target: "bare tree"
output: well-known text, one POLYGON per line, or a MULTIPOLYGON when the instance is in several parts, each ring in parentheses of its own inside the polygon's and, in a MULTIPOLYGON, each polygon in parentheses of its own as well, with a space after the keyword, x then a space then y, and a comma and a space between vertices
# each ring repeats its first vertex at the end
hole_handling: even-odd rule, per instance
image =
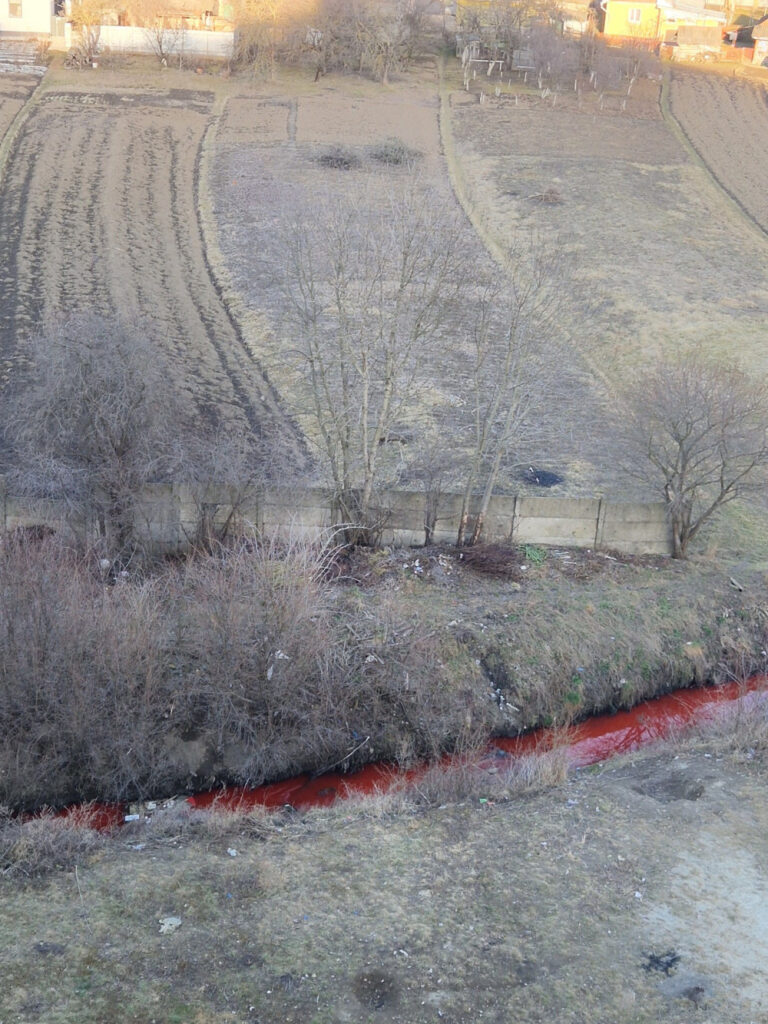
POLYGON ((392 72, 406 68, 411 62, 422 44, 430 5, 428 0, 391 0, 385 4, 377 0, 320 0, 312 17, 309 39, 319 58, 318 74, 333 69, 372 75, 384 84, 392 72))
POLYGON ((112 558, 126 558, 136 546, 136 519, 141 489, 148 483, 168 476, 182 464, 182 438, 190 425, 180 408, 172 379, 148 326, 108 321, 92 313, 82 313, 49 323, 30 343, 31 370, 27 384, 6 397, 5 434, 15 452, 15 483, 28 493, 64 500, 74 524, 95 523, 105 551, 112 558))
MULTIPOLYGON (((252 530, 255 525, 247 519, 257 508, 265 480, 269 475, 264 442, 247 433, 234 431, 230 426, 219 426, 211 432, 192 436, 186 446, 186 466, 185 479, 197 514, 194 534, 188 538, 196 549, 211 552, 216 546, 252 530)), ((269 443, 273 471, 284 465, 269 443)))
POLYGON ((162 17, 144 24, 143 29, 145 38, 162 65, 167 66, 170 57, 181 49, 184 31, 181 24, 171 25, 162 17))
POLYGON ((765 485, 760 469, 768 463, 768 383, 748 376, 737 367, 708 360, 696 354, 661 361, 639 374, 624 390, 618 433, 626 447, 627 471, 651 485, 666 501, 671 526, 674 558, 684 558, 691 542, 703 527, 723 506, 746 493, 752 487, 765 485))
POLYGON ((513 449, 529 438, 536 427, 532 417, 534 407, 546 390, 546 378, 552 370, 558 347, 556 341, 562 264, 557 252, 534 237, 519 241, 509 256, 507 267, 489 276, 478 294, 469 329, 470 355, 470 389, 474 428, 473 445, 467 466, 457 544, 475 543, 479 540, 504 457, 513 449), (479 488, 480 497, 471 536, 468 532, 471 509, 479 488))
POLYGON ((461 280, 458 268, 461 261, 460 224, 442 213, 442 199, 412 185, 405 192, 392 195, 382 211, 364 205, 328 204, 327 216, 297 223, 286 240, 289 274, 286 284, 291 331, 304 372, 307 393, 299 399, 300 407, 311 410, 312 428, 330 474, 344 521, 369 527, 372 499, 386 460, 386 448, 394 426, 408 417, 429 355, 439 340, 461 280))
POLYGON ((71 0, 68 16, 80 39, 79 48, 83 58, 89 62, 97 55, 101 26, 108 8, 107 0, 71 0))

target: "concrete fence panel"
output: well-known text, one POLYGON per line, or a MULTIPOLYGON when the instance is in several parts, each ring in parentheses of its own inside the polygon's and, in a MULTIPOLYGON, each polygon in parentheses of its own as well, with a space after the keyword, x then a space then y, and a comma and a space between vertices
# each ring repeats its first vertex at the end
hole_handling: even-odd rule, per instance
MULTIPOLYGON (((202 30, 176 30, 168 28, 163 33, 163 48, 170 60, 185 55, 204 58, 231 59, 234 52, 234 33, 202 30)), ((151 30, 136 26, 122 26, 102 25, 99 31, 99 49, 122 53, 157 53, 157 41, 151 30)))
MULTIPOLYGON (((265 488, 245 495, 236 488, 195 488, 177 484, 146 487, 137 505, 136 527, 141 539, 154 549, 166 552, 186 548, 202 532, 215 535, 226 525, 230 533, 250 527, 266 532, 305 537, 327 536, 344 523, 331 492, 322 488, 265 488)), ((613 549, 630 554, 668 554, 672 551, 669 525, 663 503, 612 503, 602 499, 578 499, 525 496, 496 496, 490 503, 481 538, 486 541, 613 549)), ((417 491, 389 491, 379 494, 372 517, 383 545, 422 545, 425 540, 426 495, 417 491)), ((60 531, 71 532, 66 506, 61 502, 16 497, 6 492, 5 482, 0 476, 0 530, 11 530, 18 526, 46 525, 60 531)), ((462 505, 460 494, 441 495, 436 512, 433 538, 436 543, 455 543, 462 505)), ((469 529, 473 527, 476 508, 471 509, 469 529)))

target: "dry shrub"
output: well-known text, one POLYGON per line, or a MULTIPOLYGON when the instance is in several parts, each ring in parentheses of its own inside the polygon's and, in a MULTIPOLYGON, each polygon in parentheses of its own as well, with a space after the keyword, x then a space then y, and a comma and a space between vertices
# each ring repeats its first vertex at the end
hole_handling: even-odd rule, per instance
POLYGON ((525 578, 521 570, 522 559, 520 551, 516 548, 500 544, 479 544, 461 550, 460 561, 474 571, 483 575, 519 580, 525 578))
POLYGON ((70 869, 104 846, 104 834, 94 829, 90 818, 89 809, 85 806, 77 816, 54 817, 50 811, 25 821, 11 816, 6 809, 0 808, 0 874, 12 880, 38 878, 55 870, 70 869))
POLYGON ((332 549, 296 539, 265 541, 254 538, 159 569, 154 578, 110 581, 53 540, 35 544, 5 544, 0 551, 0 801, 25 809, 91 799, 120 801, 231 782, 248 784, 331 767, 351 768, 380 757, 406 762, 463 747, 488 727, 472 660, 456 644, 415 629, 394 604, 381 603, 380 614, 360 620, 359 610, 344 607, 325 579, 332 549))
POLYGON ((360 156, 353 150, 347 147, 341 146, 333 146, 324 153, 317 157, 317 162, 323 167, 335 170, 343 170, 347 171, 359 168, 362 163, 360 156))
POLYGON ((168 686, 172 679, 160 587, 152 583, 106 585, 97 574, 53 539, 34 545, 23 543, 4 544, 0 550, 0 799, 19 808, 101 797, 119 799, 152 780, 162 786, 169 767, 164 762, 163 715, 171 698, 168 686))
POLYGON ((390 138, 368 147, 368 153, 373 161, 389 166, 405 166, 410 167, 422 157, 422 153, 408 146, 399 138, 390 138))
POLYGON ((697 745, 703 740, 709 748, 717 752, 744 756, 749 760, 758 759, 763 762, 768 762, 768 702, 763 695, 754 694, 725 706, 716 706, 712 714, 692 731, 689 737, 697 745))

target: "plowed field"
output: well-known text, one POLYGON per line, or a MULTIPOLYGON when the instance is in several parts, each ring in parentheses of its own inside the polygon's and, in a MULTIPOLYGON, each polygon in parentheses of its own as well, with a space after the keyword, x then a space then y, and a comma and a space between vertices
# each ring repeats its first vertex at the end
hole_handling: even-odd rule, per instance
POLYGON ((48 315, 81 308, 94 309, 106 315, 139 316, 154 319, 164 337, 180 389, 187 394, 192 408, 210 419, 260 432, 276 427, 295 439, 294 450, 300 455, 295 429, 283 414, 267 382, 244 345, 209 273, 197 215, 198 166, 201 144, 211 117, 213 93, 200 91, 134 92, 47 92, 37 102, 23 126, 5 169, 0 222, 0 350, 7 372, 23 357, 24 339, 48 315))
POLYGON ((676 71, 672 76, 670 92, 670 108, 691 143, 721 185, 764 231, 768 231, 768 93, 764 85, 713 74, 676 71))

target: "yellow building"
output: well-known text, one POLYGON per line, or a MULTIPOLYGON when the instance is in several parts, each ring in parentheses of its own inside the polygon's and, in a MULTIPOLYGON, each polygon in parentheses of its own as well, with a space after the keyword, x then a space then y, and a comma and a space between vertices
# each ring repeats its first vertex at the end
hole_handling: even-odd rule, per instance
POLYGON ((630 40, 655 45, 676 32, 681 26, 714 27, 724 28, 726 20, 725 15, 719 11, 705 9, 703 5, 673 0, 602 0, 600 5, 604 16, 602 31, 606 38, 623 41, 630 40))

